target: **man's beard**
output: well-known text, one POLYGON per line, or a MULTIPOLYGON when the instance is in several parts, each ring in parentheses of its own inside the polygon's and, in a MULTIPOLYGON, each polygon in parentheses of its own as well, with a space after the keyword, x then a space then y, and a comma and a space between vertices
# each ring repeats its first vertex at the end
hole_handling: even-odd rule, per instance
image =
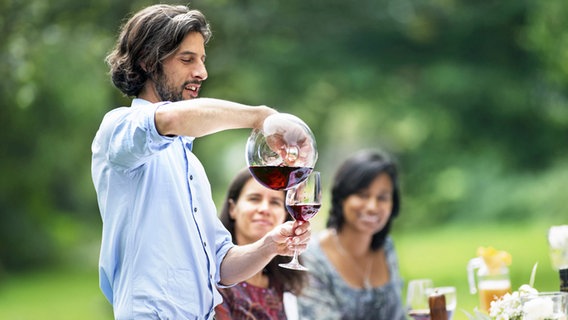
POLYGON ((157 76, 155 83, 157 93, 161 101, 168 101, 173 102, 185 100, 183 98, 184 85, 177 93, 175 87, 168 84, 168 78, 163 72, 159 72, 157 76))

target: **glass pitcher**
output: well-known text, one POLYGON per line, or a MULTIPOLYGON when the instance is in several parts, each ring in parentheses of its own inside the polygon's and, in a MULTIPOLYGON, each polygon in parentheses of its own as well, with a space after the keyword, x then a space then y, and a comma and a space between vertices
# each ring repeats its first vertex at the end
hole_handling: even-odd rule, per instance
POLYGON ((467 267, 470 290, 471 295, 479 292, 480 309, 488 313, 491 302, 501 297, 511 291, 511 285, 508 266, 511 260, 510 255, 503 251, 497 251, 492 248, 481 248, 477 250, 479 256, 470 260, 467 267))

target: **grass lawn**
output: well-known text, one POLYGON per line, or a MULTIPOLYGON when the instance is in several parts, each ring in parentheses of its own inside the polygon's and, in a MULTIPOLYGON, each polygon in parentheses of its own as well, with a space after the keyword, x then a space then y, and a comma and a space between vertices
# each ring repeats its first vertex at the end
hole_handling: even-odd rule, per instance
MULTIPOLYGON (((550 265, 546 235, 548 225, 531 224, 513 225, 500 225, 494 224, 486 227, 476 227, 452 225, 433 230, 394 232, 395 244, 399 254, 401 272, 406 281, 418 278, 431 278, 436 286, 455 286, 457 290, 458 305, 454 320, 467 320, 464 310, 470 313, 477 304, 477 296, 469 294, 466 269, 467 262, 474 257, 478 246, 491 246, 511 253, 513 260, 510 270, 514 290, 522 284, 528 282, 531 270, 535 262, 539 263, 536 278, 535 287, 541 291, 557 291, 559 286, 558 274, 550 265)), ((95 265, 91 269, 69 268, 58 270, 46 270, 34 273, 13 275, 4 275, 0 280, 0 319, 21 320, 43 319, 48 320, 90 320, 113 319, 111 309, 98 287, 98 277, 95 265)))
POLYGON ((92 320, 113 319, 111 307, 98 288, 98 276, 95 265, 92 271, 79 270, 75 269, 47 270, 35 273, 6 276, 0 279, 0 319, 21 320, 34 320, 38 319, 53 320, 92 320))

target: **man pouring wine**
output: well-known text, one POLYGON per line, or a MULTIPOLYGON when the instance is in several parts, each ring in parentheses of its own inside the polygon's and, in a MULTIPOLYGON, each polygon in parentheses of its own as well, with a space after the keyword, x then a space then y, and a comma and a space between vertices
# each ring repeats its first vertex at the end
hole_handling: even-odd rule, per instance
POLYGON ((134 14, 123 26, 114 49, 107 57, 113 84, 126 95, 133 98, 131 106, 114 109, 106 114, 92 144, 92 175, 103 225, 99 265, 100 288, 112 305, 115 319, 214 319, 214 308, 222 301, 216 286, 229 286, 249 278, 258 272, 277 255, 292 256, 296 248, 303 252, 310 237, 310 222, 289 222, 279 225, 254 243, 238 246, 232 243, 230 235, 218 219, 205 169, 191 150, 195 139, 224 130, 243 128, 260 128, 267 117, 278 112, 264 105, 255 107, 219 99, 199 98, 199 91, 208 74, 205 65, 205 45, 212 35, 203 13, 186 7, 161 4, 147 7, 134 14))

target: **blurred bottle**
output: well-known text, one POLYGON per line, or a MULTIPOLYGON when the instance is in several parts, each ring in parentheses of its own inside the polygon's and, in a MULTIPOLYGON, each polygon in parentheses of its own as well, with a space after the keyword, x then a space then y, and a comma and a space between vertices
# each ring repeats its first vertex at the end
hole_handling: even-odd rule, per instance
POLYGON ((559 270, 560 282, 560 291, 564 292, 568 292, 568 268, 566 269, 561 269, 559 270))
POLYGON ((428 299, 429 304, 430 316, 430 320, 448 320, 448 315, 446 307, 446 302, 444 294, 438 294, 437 292, 430 295, 428 299))

